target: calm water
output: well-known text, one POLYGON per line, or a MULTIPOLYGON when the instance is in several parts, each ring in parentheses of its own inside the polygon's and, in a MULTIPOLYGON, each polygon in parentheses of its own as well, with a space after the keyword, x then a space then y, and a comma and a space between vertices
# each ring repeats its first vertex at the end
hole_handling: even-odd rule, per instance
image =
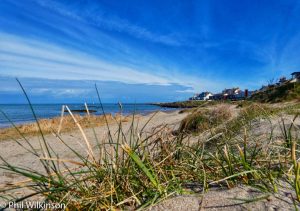
MULTIPOLYGON (((33 122, 34 120, 32 113, 30 109, 29 105, 11 104, 0 104, 0 108, 15 124, 19 124, 29 122, 33 122)), ((33 105, 35 113, 39 119, 44 118, 50 118, 60 116, 62 107, 62 104, 37 104, 33 105)), ((123 113, 126 114, 138 113, 141 114, 147 114, 147 113, 159 110, 170 110, 172 109, 167 109, 152 105, 142 104, 123 104, 123 113)), ((114 114, 120 112, 118 104, 105 104, 103 105, 105 113, 109 113, 114 114)), ((0 127, 7 127, 11 125, 5 117, 0 112, 0 127)), ((103 110, 98 106, 94 106, 90 105, 88 109, 97 111, 92 114, 101 115, 103 110)), ((69 104, 69 109, 85 109, 84 105, 80 104, 69 104)))

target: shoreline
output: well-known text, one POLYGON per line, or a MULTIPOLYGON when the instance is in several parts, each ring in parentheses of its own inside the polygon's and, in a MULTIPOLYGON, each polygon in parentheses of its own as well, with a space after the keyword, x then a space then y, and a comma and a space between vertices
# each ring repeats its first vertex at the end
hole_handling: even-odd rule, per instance
MULTIPOLYGON (((122 117, 123 116, 132 116, 133 114, 138 115, 146 116, 152 113, 159 112, 157 111, 168 112, 172 112, 176 110, 179 110, 179 108, 165 108, 158 106, 159 107, 155 110, 151 110, 137 111, 132 112, 126 111, 128 112, 122 112, 122 117)), ((28 120, 12 121, 15 126, 19 127, 25 125, 32 124, 36 122, 33 118, 33 116, 31 120, 28 120)), ((8 120, 3 117, 4 123, 0 122, 0 130, 5 129, 12 128, 13 126, 8 120)), ((110 116, 110 115, 114 116, 118 116, 121 112, 108 112, 97 114, 97 110, 96 112, 91 112, 90 110, 91 115, 97 116, 101 116, 105 115, 110 116)), ((57 115, 49 117, 44 117, 38 118, 38 121, 42 121, 47 120, 51 121, 53 119, 60 118, 62 114, 57 114, 57 115)), ((72 110, 71 108, 71 111, 74 115, 87 116, 87 112, 77 112, 77 110, 72 110)), ((65 109, 64 114, 64 116, 70 115, 65 109)), ((141 105, 153 105, 149 103, 138 104, 141 105)), ((90 108, 94 108, 93 106, 89 106, 90 108)), ((133 104, 125 104, 128 105, 135 105, 133 104)), ((26 104, 19 104, 22 105, 28 105, 26 104)), ((43 105, 49 105, 47 104, 40 104, 43 105)), ((52 104, 55 105, 61 105, 59 104, 52 104)))
MULTIPOLYGON (((119 121, 126 122, 132 120, 133 116, 138 118, 141 117, 145 118, 150 117, 157 113, 161 112, 167 114, 179 113, 181 109, 172 109, 168 110, 159 110, 144 112, 126 114, 116 113, 108 113, 100 115, 90 114, 91 115, 85 114, 84 115, 75 113, 74 116, 76 118, 83 128, 89 128, 102 126, 106 124, 106 120, 109 124, 113 124, 119 121)), ((44 118, 38 119, 39 124, 44 134, 48 134, 61 129, 62 132, 71 132, 77 129, 76 125, 70 114, 66 114, 62 117, 58 116, 50 118, 44 118)), ((13 123, 16 127, 23 135, 27 135, 31 137, 41 134, 38 129, 36 121, 29 121, 24 123, 13 123)), ((16 130, 12 124, 10 126, 4 127, 0 127, 0 141, 16 138, 21 138, 21 135, 16 130)))

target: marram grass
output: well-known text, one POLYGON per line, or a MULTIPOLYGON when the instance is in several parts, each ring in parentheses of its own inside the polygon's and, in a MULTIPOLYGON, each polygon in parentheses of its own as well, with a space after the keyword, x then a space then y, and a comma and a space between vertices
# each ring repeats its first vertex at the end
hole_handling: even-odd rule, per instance
MULTIPOLYGON (((185 129, 176 133, 169 130, 167 126, 162 126, 154 129, 152 134, 143 132, 147 125, 141 126, 139 131, 133 114, 130 131, 124 131, 121 119, 118 123, 118 129, 116 133, 110 129, 106 118, 108 133, 107 140, 96 141, 97 145, 93 146, 85 135, 80 122, 73 118, 85 141, 88 156, 75 150, 72 146, 68 145, 56 131, 51 132, 73 153, 76 159, 67 159, 56 156, 55 149, 51 149, 46 139, 42 139, 44 152, 40 153, 30 145, 30 141, 16 126, 16 130, 25 141, 16 141, 41 162, 45 170, 38 171, 9 163, 0 155, 2 162, 0 168, 27 177, 25 181, 16 183, 8 188, 2 189, 0 196, 5 200, 13 200, 17 202, 35 197, 47 202, 57 202, 66 204, 68 210, 95 210, 142 209, 152 205, 168 197, 188 192, 186 184, 202 184, 202 193, 209 191, 210 187, 221 186, 231 188, 239 184, 243 184, 256 187, 270 194, 278 191, 281 181, 287 182, 294 191, 295 206, 299 206, 300 190, 299 137, 298 139, 299 129, 292 121, 289 125, 282 124, 282 138, 280 142, 275 142, 272 131, 264 131, 268 135, 262 140, 251 134, 253 123, 262 118, 269 120, 280 113, 286 112, 284 108, 278 110, 255 104, 244 107, 238 116, 232 118, 224 112, 219 111, 216 115, 220 115, 220 119, 216 120, 218 124, 212 121, 208 115, 196 124, 205 124, 215 129, 210 131, 210 135, 203 141, 189 142, 190 133, 187 129, 194 116, 189 116, 183 122, 185 129), (10 193, 22 188, 27 188, 32 191, 29 195, 21 198, 14 198, 10 193)), ((193 124, 193 134, 199 136, 204 127, 193 124)), ((264 200, 266 196, 254 200, 264 200)), ((43 135, 42 128, 39 133, 43 135)), ((197 113, 197 119, 201 113, 197 113)))

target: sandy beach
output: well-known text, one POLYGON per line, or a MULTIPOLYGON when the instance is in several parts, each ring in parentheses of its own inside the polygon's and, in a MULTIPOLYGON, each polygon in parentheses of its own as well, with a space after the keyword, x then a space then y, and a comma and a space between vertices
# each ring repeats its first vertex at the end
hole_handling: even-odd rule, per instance
MULTIPOLYGON (((17 166, 27 167, 38 170, 43 168, 37 157, 28 152, 16 142, 12 140, 4 140, 0 142, 0 155, 8 162, 17 166)), ((158 111, 160 112, 151 113, 145 116, 139 115, 136 116, 135 124, 135 128, 139 130, 146 125, 145 130, 144 128, 145 133, 150 133, 156 128, 166 125, 171 129, 177 128, 182 119, 187 116, 187 113, 179 114, 179 111, 165 112, 158 111)), ((86 147, 82 135, 78 129, 74 129, 73 131, 62 133, 60 138, 62 139, 80 153, 85 154, 86 152, 86 147)), ((76 159, 76 157, 54 134, 49 134, 44 136, 47 141, 61 159, 76 159)), ((0 169, 0 183, 2 187, 8 184, 20 181, 25 179, 0 169)), ((104 123, 103 126, 97 127, 95 129, 97 139, 103 142, 107 142, 107 137, 108 131, 107 127, 104 123)), ((96 142, 95 135, 92 128, 85 128, 84 131, 93 148, 97 151, 96 146, 95 148, 96 142)), ((41 152, 39 142, 40 136, 31 136, 29 139, 33 147, 39 152, 41 152)), ((117 132, 119 123, 117 121, 109 123, 109 127, 113 135, 117 132)), ((133 121, 128 120, 128 121, 122 123, 123 130, 128 131, 133 121)), ((19 140, 26 145, 23 140, 19 140)))

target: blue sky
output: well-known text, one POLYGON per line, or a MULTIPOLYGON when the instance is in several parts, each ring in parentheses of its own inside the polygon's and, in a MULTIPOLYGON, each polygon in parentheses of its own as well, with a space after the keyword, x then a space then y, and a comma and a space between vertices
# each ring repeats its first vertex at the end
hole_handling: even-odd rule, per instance
POLYGON ((206 91, 218 92, 227 87, 238 86, 242 88, 256 89, 269 80, 300 70, 300 0, 206 0, 196 1, 154 0, 150 1, 84 0, 73 1, 69 0, 0 0, 0 103, 19 103, 26 102, 14 78, 18 77, 34 102, 40 103, 57 102, 76 102, 93 101, 95 97, 94 84, 97 83, 104 102, 144 102, 184 100, 195 92, 206 91))

